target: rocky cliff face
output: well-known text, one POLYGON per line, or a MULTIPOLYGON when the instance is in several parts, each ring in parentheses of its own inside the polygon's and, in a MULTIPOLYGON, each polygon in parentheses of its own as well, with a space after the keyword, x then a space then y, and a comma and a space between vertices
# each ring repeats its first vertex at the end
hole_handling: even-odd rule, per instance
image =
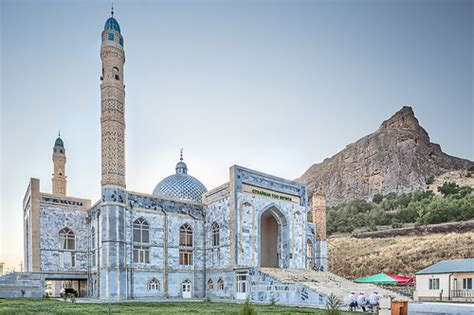
POLYGON ((449 171, 468 168, 474 165, 474 162, 450 156, 442 152, 441 147, 437 144, 431 143, 427 132, 420 126, 412 108, 405 106, 389 119, 383 122, 377 131, 349 145, 344 149, 332 157, 326 159, 321 163, 312 165, 298 180, 306 184, 310 195, 320 187, 326 194, 329 206, 345 200, 357 198, 368 199, 377 193, 402 192, 407 192, 426 186, 426 180, 431 176, 437 176, 449 171))

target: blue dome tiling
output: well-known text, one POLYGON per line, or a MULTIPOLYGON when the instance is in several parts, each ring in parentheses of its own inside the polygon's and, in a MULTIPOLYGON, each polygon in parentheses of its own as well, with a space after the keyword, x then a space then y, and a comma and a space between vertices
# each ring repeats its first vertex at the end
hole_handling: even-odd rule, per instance
POLYGON ((206 188, 199 180, 192 176, 187 174, 187 167, 181 158, 180 162, 177 163, 176 168, 176 174, 174 174, 165 178, 157 184, 153 192, 153 195, 161 196, 165 196, 191 201, 197 202, 201 202, 203 193, 207 192, 206 188))

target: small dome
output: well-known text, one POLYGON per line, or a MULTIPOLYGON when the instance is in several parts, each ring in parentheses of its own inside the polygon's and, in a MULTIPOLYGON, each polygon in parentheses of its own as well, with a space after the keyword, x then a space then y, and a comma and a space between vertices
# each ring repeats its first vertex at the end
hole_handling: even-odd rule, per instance
POLYGON ((63 147, 64 149, 64 144, 62 139, 59 137, 58 137, 55 142, 55 145, 53 146, 58 147, 63 147))
POLYGON ((176 174, 167 177, 158 183, 153 191, 153 195, 173 197, 174 198, 198 202, 201 202, 203 193, 207 192, 206 188, 199 180, 192 176, 187 174, 187 165, 183 162, 182 153, 179 161, 176 166, 176 174))
POLYGON ((114 17, 110 17, 106 22, 104 28, 104 30, 114 30, 118 32, 120 35, 120 27, 117 21, 114 17))
POLYGON ((187 174, 187 166, 183 161, 179 161, 181 162, 178 162, 175 168, 176 169, 176 173, 183 174, 187 174))

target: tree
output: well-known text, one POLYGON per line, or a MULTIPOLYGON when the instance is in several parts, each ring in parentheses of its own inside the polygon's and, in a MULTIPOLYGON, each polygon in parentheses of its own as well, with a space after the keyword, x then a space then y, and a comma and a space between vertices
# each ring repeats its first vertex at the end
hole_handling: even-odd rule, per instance
POLYGON ((252 315, 257 314, 256 310, 255 309, 249 299, 250 298, 247 298, 242 306, 240 310, 240 315, 252 315))
POLYGON ((438 186, 437 190, 445 197, 449 196, 450 195, 457 194, 459 191, 460 186, 455 183, 451 182, 447 182, 445 181, 442 186, 438 186))
POLYGON ((376 193, 373 197, 372 202, 377 203, 375 204, 380 204, 383 200, 383 195, 379 193, 376 193))

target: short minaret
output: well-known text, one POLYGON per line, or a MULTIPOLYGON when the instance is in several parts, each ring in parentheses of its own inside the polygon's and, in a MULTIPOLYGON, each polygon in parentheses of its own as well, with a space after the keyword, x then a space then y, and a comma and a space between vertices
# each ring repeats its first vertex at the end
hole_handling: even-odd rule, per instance
POLYGON ((66 156, 64 144, 61 138, 59 133, 54 145, 52 158, 54 166, 54 172, 52 175, 52 191, 53 195, 62 196, 66 196, 67 190, 67 180, 65 167, 66 161, 66 156))
POLYGON ((125 92, 123 67, 125 62, 124 43, 119 24, 113 16, 113 10, 112 8, 111 16, 106 22, 101 37, 102 45, 101 43, 100 55, 102 63, 101 86, 101 131, 102 173, 101 182, 102 186, 110 185, 119 186, 125 188, 125 92))
POLYGON ((318 191, 313 194, 312 199, 312 210, 313 222, 316 228, 316 263, 319 264, 320 269, 327 271, 328 266, 327 257, 326 216, 326 197, 320 187, 318 191))

